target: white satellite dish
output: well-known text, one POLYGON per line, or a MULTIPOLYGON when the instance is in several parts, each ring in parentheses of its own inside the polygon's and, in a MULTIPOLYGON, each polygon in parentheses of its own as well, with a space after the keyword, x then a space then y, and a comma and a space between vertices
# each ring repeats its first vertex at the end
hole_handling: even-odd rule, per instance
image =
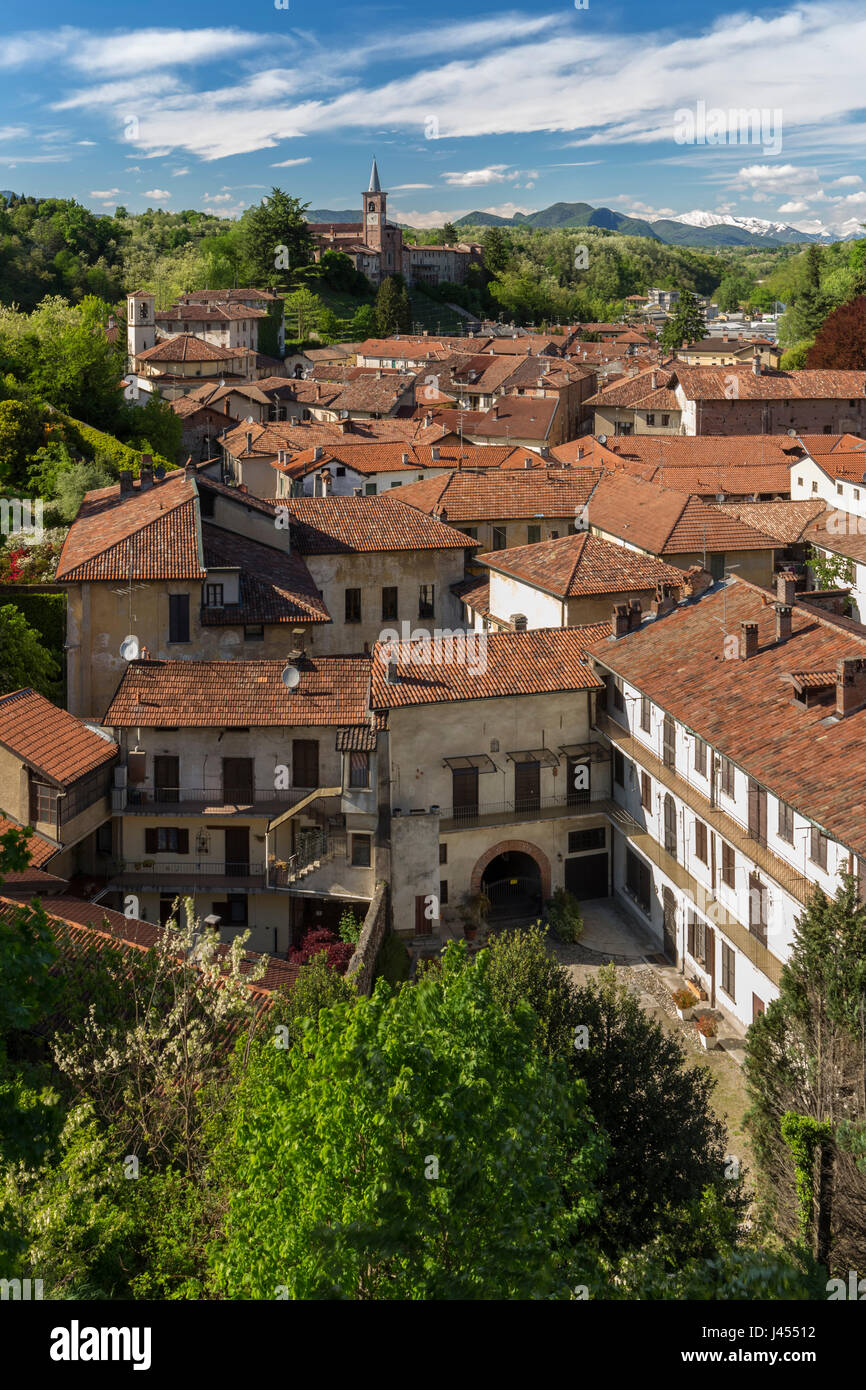
POLYGON ((127 635, 120 645, 120 653, 123 659, 127 662, 137 660, 140 654, 140 645, 136 635, 127 635))
POLYGON ((245 418, 245 423, 250 424, 254 423, 254 417, 250 415, 245 418))
POLYGON ((716 499, 717 503, 724 503, 725 499, 725 495, 722 491, 716 494, 716 499))
POLYGON ((607 443, 607 436, 603 434, 597 435, 597 442, 602 446, 607 443))
POLYGON ((283 670, 281 674, 281 679, 286 688, 290 690, 296 689, 300 681, 300 673, 297 667, 289 662, 283 670))

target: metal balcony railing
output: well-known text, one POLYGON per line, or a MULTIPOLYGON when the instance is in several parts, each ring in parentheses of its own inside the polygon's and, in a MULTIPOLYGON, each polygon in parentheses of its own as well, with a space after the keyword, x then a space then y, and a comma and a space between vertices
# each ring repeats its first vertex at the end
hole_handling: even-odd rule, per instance
POLYGON ((168 862, 159 862, 153 859, 115 861, 115 876, 126 879, 131 877, 153 879, 164 877, 175 878, 191 877, 220 878, 264 878, 265 864, 260 861, 219 861, 204 857, 195 859, 179 859, 168 862))
POLYGON ((481 826, 512 821, 555 818, 585 814, 602 814, 610 800, 610 791, 606 787, 590 791, 575 791, 551 797, 540 797, 525 796, 496 803, 483 801, 471 806, 441 808, 440 827, 441 831, 455 830, 471 826, 481 826))
POLYGON ((154 786, 130 784, 127 786, 126 809, 133 812, 146 812, 158 809, 180 807, 189 812, 209 808, 229 808, 244 809, 262 807, 263 811, 288 808, 309 794, 308 790, 299 788, 276 789, 271 786, 260 787, 219 785, 211 788, 154 786))

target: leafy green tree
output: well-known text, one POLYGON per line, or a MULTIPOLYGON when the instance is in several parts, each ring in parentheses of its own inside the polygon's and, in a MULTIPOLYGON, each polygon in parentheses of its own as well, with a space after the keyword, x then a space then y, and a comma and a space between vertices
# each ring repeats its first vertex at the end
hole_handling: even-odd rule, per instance
POLYGON ((285 298, 285 306, 287 325, 291 324, 298 341, 304 341, 310 338, 312 332, 316 327, 324 310, 321 299, 305 287, 300 287, 285 298))
POLYGON ((309 264, 313 259, 313 242, 304 215, 309 206, 275 187, 262 201, 245 212, 241 219, 245 268, 253 283, 264 286, 276 283, 285 284, 290 271, 309 264))
POLYGON ((442 232, 443 236, 443 240, 446 245, 455 245, 459 240, 459 236, 458 231, 454 224, 450 222, 446 222, 443 227, 442 232))
POLYGON ((808 564, 814 575, 817 589, 830 589, 845 585, 853 584, 855 578, 853 561, 842 555, 826 554, 811 545, 808 554, 808 564))
POLYGON ((29 625, 20 610, 12 604, 5 604, 0 609, 0 695, 28 687, 50 699, 56 699, 61 672, 56 661, 46 649, 41 635, 29 625))
POLYGON ((41 439, 40 413, 30 404, 15 400, 2 400, 0 404, 0 487, 5 488, 17 486, 23 481, 28 458, 38 445, 41 439))
POLYGON ((377 320, 376 311, 373 306, 363 305, 356 310, 349 327, 350 341, 363 341, 377 334, 377 320))
POLYGON ((847 873, 832 900, 817 888, 797 922, 791 951, 782 971, 778 996, 749 1029, 744 1067, 750 1103, 747 1123, 752 1137, 760 1181, 759 1192, 765 1216, 779 1234, 793 1243, 802 1237, 804 1197, 808 1196, 807 1239, 815 1256, 834 1274, 861 1267, 866 1259, 866 1174, 860 1165, 854 1137, 866 1135, 866 1049, 863 1042, 866 1013, 866 911, 856 880, 847 873), (811 1158, 797 1152, 795 1121, 801 1127, 812 1123, 815 1139, 811 1158), (804 1194, 804 1179, 812 1190, 804 1194))
POLYGON ((393 275, 386 278, 379 287, 376 300, 376 317, 377 331, 380 337, 388 337, 395 333, 411 331, 411 308, 404 280, 401 275, 393 275))
POLYGON ((482 236, 483 258, 487 270, 493 274, 497 274, 506 269, 509 257, 508 246, 502 229, 496 226, 486 228, 482 236))
POLYGON ((780 359, 780 367, 786 371, 803 369, 806 365, 807 356, 814 340, 807 339, 792 346, 783 353, 780 359))
POLYGON ((339 341, 341 336, 340 324, 334 312, 328 308, 323 308, 318 318, 317 333, 320 342, 327 344, 339 341))
POLYGON ((687 290, 682 290, 672 319, 665 324, 662 333, 662 344, 669 351, 675 350, 685 343, 693 343, 701 340, 706 332, 705 314, 696 297, 687 290))
POLYGON ((464 946, 450 945, 435 968, 395 994, 380 980, 372 998, 325 1008, 298 1047, 287 1050, 256 1043, 240 1090, 229 1148, 234 1181, 225 1242, 213 1253, 217 1280, 224 1297, 272 1298, 280 1287, 292 1298, 394 1299, 564 1297, 586 1264, 579 1245, 582 1224, 596 1214, 595 1186, 604 1148, 592 1129, 582 1086, 567 1081, 562 1063, 548 1062, 533 1043, 536 1021, 527 1005, 508 1016, 495 1001, 483 959, 468 963, 464 946))
POLYGON ((70 525, 77 515, 84 497, 87 492, 111 485, 115 480, 114 473, 104 460, 99 459, 92 461, 76 461, 68 468, 57 473, 52 500, 52 507, 64 524, 70 525))

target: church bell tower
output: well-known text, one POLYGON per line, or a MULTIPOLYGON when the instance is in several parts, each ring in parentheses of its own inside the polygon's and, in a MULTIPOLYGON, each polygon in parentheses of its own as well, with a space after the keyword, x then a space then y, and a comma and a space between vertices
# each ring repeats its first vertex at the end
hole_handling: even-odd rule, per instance
POLYGON ((381 251, 383 246, 383 231, 386 221, 386 213, 387 195, 381 189, 376 161, 374 156, 368 189, 363 195, 363 210, 362 221, 364 242, 372 250, 381 251))

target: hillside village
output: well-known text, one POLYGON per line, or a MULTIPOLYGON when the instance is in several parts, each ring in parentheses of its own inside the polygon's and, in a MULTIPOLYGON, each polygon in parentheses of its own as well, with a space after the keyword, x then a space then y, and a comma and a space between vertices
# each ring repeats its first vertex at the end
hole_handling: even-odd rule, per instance
MULTIPOLYGON (((669 1030, 729 1062, 738 1088, 749 1031, 780 996, 798 925, 818 889, 831 901, 850 879, 866 894, 866 542, 866 370, 781 366, 774 320, 758 326, 718 313, 707 297, 702 335, 665 346, 680 295, 661 289, 633 297, 619 321, 516 324, 464 315, 461 334, 397 331, 356 341, 294 341, 275 284, 189 291, 161 309, 153 292, 130 285, 112 331, 127 343, 120 393, 137 410, 162 401, 178 422, 179 456, 167 462, 134 447, 112 483, 87 490, 67 528, 46 590, 64 596, 63 701, 25 685, 0 693, 0 830, 29 830, 27 862, 4 873, 0 917, 38 897, 67 955, 83 957, 96 941, 130 953, 156 946, 167 923, 211 935, 220 960, 239 950, 259 1008, 291 995, 315 941, 324 943, 359 996, 370 999, 379 977, 422 984, 456 942, 471 960, 500 935, 551 922, 556 959, 591 970, 609 961, 646 970, 669 1030)), ((310 223, 316 258, 337 249, 376 287, 396 273, 412 284, 458 284, 485 261, 482 242, 414 243, 390 219, 375 160, 358 223, 310 223)), ((862 1236, 837 1230, 834 1269, 855 1260, 862 1236)))

